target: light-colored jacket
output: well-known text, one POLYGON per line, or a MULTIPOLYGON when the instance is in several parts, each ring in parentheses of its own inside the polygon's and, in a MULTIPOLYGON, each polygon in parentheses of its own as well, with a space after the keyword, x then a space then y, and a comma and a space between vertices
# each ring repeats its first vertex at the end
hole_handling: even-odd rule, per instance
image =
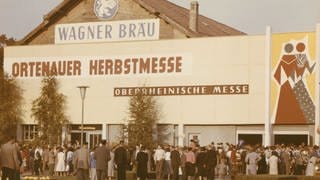
POLYGON ((89 169, 89 150, 85 147, 83 147, 75 151, 74 158, 74 165, 75 169, 89 169))
POLYGON ((19 170, 20 169, 19 165, 20 163, 18 159, 18 150, 15 144, 14 144, 10 141, 1 146, 1 163, 0 163, 2 167, 7 167, 7 168, 19 170))

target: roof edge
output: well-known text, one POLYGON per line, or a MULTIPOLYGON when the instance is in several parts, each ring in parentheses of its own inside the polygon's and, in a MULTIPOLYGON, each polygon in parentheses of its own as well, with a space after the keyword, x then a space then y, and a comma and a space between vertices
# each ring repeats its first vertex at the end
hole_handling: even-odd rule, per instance
POLYGON ((74 7, 84 0, 63 0, 63 1, 48 13, 49 14, 44 15, 43 21, 33 30, 24 37, 23 39, 16 41, 16 45, 23 45, 27 44, 31 41, 39 34, 46 30, 46 28, 53 24, 57 21, 62 18, 61 14, 65 14, 66 12, 74 7))

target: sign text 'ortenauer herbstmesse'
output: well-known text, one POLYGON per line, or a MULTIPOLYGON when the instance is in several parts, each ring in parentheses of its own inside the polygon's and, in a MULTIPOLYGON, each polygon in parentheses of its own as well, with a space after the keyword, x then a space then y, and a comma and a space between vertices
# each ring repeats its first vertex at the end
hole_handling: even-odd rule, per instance
POLYGON ((79 77, 107 77, 118 76, 141 75, 152 75, 187 74, 191 74, 191 56, 187 54, 181 54, 176 54, 148 55, 147 54, 122 56, 92 56, 56 57, 12 58, 7 58, 4 65, 6 71, 16 78, 40 78, 46 76, 54 76, 58 78, 79 77))
POLYGON ((85 23, 63 24, 59 24, 55 26, 55 43, 58 44, 79 43, 102 42, 128 41, 141 40, 155 40, 159 39, 160 24, 159 19, 141 19, 137 20, 117 21, 111 21, 91 22, 85 23))

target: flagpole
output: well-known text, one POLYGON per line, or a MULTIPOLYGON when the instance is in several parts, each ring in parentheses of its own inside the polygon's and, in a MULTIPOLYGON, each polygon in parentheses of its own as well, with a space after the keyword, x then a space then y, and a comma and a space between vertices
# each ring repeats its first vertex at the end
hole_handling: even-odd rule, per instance
POLYGON ((319 75, 320 75, 319 71, 319 67, 320 49, 320 24, 317 24, 316 27, 316 60, 315 58, 316 66, 316 74, 315 97, 315 124, 314 141, 314 145, 318 145, 319 146, 320 142, 319 144, 320 138, 319 134, 320 130, 318 133, 319 123, 319 114, 320 108, 319 104, 320 100, 319 99, 319 88, 320 84, 319 79, 320 79, 319 75))
POLYGON ((269 26, 266 27, 265 52, 265 115, 264 120, 265 118, 265 124, 264 141, 264 145, 266 146, 270 146, 271 144, 271 137, 272 133, 271 132, 272 130, 270 116, 270 90, 271 84, 270 86, 271 80, 271 35, 271 27, 269 26))

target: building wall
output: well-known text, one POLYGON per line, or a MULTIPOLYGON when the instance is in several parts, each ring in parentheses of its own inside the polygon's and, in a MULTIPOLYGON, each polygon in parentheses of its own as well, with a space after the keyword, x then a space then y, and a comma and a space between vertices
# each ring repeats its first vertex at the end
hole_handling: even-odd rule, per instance
POLYGON ((225 126, 221 125, 217 126, 208 125, 204 126, 198 126, 186 125, 184 131, 185 129, 185 139, 187 146, 191 139, 192 139, 192 135, 197 135, 198 133, 199 139, 199 143, 201 146, 205 146, 213 142, 216 144, 219 143, 225 143, 236 144, 235 138, 236 134, 235 135, 236 130, 236 126, 225 126))
MULTIPOLYGON (((114 87, 161 86, 179 86, 212 85, 249 84, 249 94, 214 95, 162 96, 156 97, 162 113, 161 123, 170 124, 195 124, 199 125, 214 124, 264 124, 264 117, 264 72, 264 36, 245 36, 237 37, 200 38, 192 39, 170 40, 155 41, 87 44, 55 45, 16 47, 6 47, 5 52, 5 69, 8 69, 8 64, 15 61, 36 60, 44 61, 48 60, 69 58, 74 59, 87 57, 91 58, 98 57, 128 57, 146 55, 152 56, 181 55, 185 57, 183 64, 185 72, 178 74, 128 75, 93 77, 87 77, 59 78, 60 91, 67 96, 67 107, 66 112, 72 123, 81 123, 81 100, 78 85, 89 85, 85 101, 85 123, 93 124, 98 123, 119 124, 127 117, 129 97, 114 97, 114 87)), ((31 102, 39 96, 41 78, 26 78, 20 81, 24 92, 25 101, 24 110, 24 122, 28 124, 35 122, 30 116, 31 102)))
MULTIPOLYGON (((143 8, 135 2, 131 0, 119 0, 120 4, 119 3, 119 8, 117 13, 112 19, 112 21, 127 20, 147 19, 151 19, 158 18, 157 16, 149 12, 143 8)), ((93 22, 102 21, 95 16, 93 12, 93 4, 92 0, 87 1, 83 1, 75 8, 70 11, 57 22, 56 24, 76 23, 85 22, 93 22)), ((167 39, 186 38, 186 35, 175 28, 162 19, 160 19, 160 39, 167 39)), ((50 26, 29 43, 30 45, 45 44, 54 44, 54 32, 55 24, 54 24, 50 26)), ((64 11, 60 13, 65 13, 64 11)))

